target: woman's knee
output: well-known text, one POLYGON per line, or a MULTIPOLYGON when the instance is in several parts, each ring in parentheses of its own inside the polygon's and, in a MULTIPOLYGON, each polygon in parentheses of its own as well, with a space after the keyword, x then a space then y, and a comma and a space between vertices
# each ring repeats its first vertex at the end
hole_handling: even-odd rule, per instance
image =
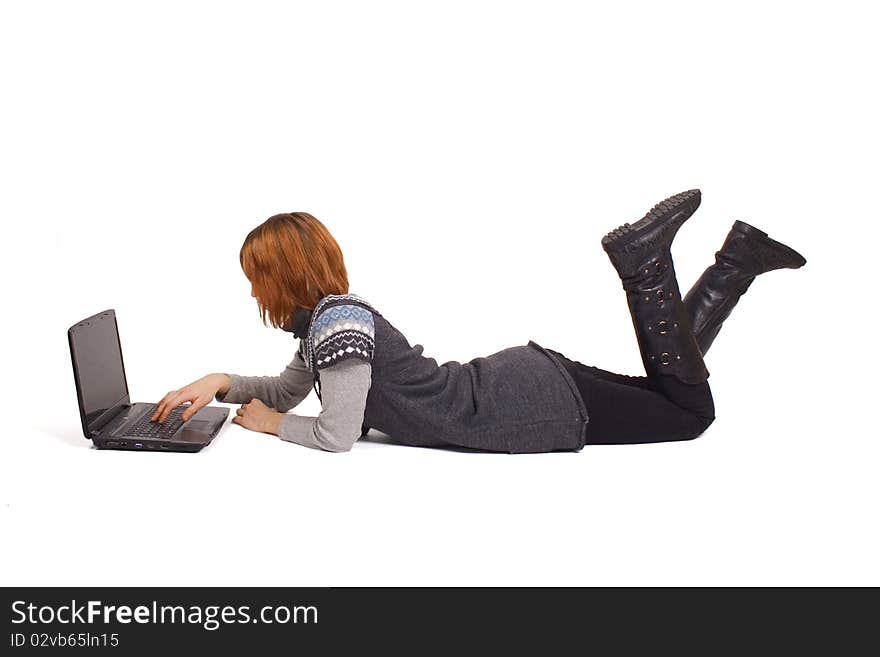
POLYGON ((687 437, 686 440, 693 440, 703 435, 708 428, 715 420, 714 409, 710 412, 702 412, 693 415, 686 433, 687 437))
POLYGON ((694 414, 695 418, 694 425, 694 438, 698 437, 704 433, 715 420, 715 411, 714 400, 708 384, 706 384, 703 398, 699 404, 694 408, 694 414))

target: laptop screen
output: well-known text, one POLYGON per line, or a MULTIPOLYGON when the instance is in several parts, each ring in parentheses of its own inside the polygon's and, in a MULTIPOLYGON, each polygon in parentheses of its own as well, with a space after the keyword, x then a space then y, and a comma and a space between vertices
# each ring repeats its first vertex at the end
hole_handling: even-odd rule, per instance
POLYGON ((128 390, 124 370, 116 320, 114 311, 110 310, 88 318, 70 328, 70 344, 80 397, 81 409, 84 423, 88 425, 83 428, 88 432, 99 428, 110 418, 103 418, 101 422, 96 422, 107 411, 123 403, 128 403, 128 390))

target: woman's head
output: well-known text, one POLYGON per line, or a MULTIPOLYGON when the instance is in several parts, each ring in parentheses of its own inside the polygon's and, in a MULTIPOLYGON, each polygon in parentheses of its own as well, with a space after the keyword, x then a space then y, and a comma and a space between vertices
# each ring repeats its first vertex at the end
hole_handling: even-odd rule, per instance
POLYGON ((268 321, 275 327, 281 327, 297 308, 311 309, 324 295, 348 293, 348 281, 342 253, 336 241, 320 221, 307 212, 291 212, 272 216, 248 234, 241 248, 240 261, 243 271, 252 285, 252 293, 256 298, 264 324, 268 321))

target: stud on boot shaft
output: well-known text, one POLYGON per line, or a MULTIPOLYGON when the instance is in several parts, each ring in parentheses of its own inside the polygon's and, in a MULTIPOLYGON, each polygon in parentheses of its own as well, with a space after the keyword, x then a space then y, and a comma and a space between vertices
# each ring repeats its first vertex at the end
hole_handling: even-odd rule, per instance
POLYGON ((632 224, 626 223, 610 232, 602 240, 602 245, 626 287, 627 279, 640 274, 640 270, 649 265, 653 256, 667 252, 680 227, 699 207, 701 199, 700 190, 694 189, 673 196, 657 204, 640 220, 632 224))

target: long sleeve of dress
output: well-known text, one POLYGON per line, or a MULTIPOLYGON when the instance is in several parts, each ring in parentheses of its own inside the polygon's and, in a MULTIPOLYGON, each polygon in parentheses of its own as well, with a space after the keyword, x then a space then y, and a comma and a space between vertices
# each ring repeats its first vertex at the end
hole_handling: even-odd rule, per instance
POLYGON ((368 361, 348 359, 320 371, 322 410, 317 417, 300 416, 286 413, 279 424, 279 437, 286 441, 317 449, 336 452, 348 451, 361 436, 367 398, 371 384, 372 366, 368 361))
POLYGON ((353 304, 333 304, 313 311, 306 338, 300 338, 300 349, 280 377, 246 377, 230 374, 230 387, 226 394, 216 396, 217 401, 235 403, 257 398, 284 414, 279 423, 278 434, 281 439, 312 448, 336 452, 348 451, 363 434, 367 400, 372 382, 372 364, 375 330, 373 312, 353 304), (314 375, 303 357, 307 352, 318 376, 322 409, 317 418, 286 413, 305 398, 313 387, 314 375))
POLYGON ((286 412, 295 407, 306 398, 312 389, 313 379, 312 372, 308 369, 299 350, 293 359, 278 376, 242 376, 234 374, 227 374, 231 380, 230 389, 224 394, 219 393, 214 397, 219 403, 245 403, 255 398, 281 412, 286 412))

